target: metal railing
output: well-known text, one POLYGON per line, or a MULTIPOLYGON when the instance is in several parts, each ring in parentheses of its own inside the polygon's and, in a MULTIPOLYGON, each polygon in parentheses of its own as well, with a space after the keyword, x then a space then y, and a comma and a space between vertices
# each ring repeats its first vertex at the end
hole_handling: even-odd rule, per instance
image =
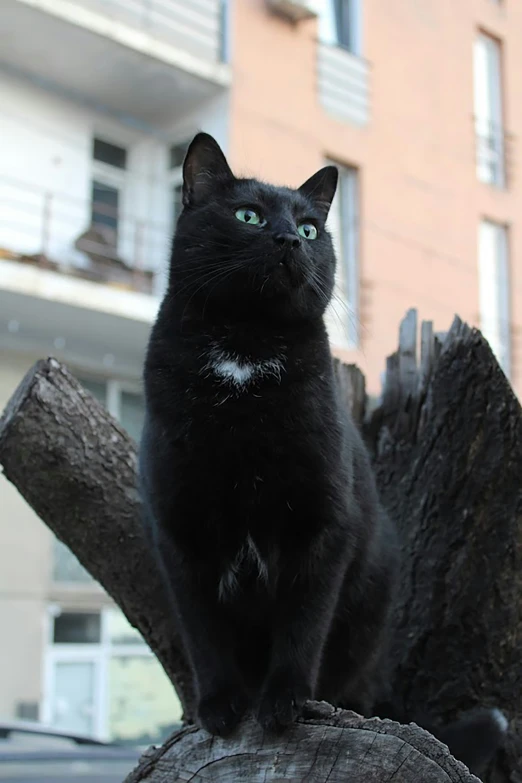
POLYGON ((168 184, 158 190, 159 194, 163 191, 163 207, 164 221, 124 210, 118 210, 106 204, 95 204, 92 200, 0 175, 0 258, 7 258, 103 283, 112 284, 146 293, 156 293, 160 284, 158 279, 165 275, 167 266, 174 221, 168 219, 173 212, 170 202, 171 194, 168 184))

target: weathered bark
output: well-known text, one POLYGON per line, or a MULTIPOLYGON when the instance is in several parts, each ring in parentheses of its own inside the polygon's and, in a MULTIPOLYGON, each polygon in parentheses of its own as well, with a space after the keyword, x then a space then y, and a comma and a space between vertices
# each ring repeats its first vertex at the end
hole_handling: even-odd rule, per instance
POLYGON ((522 781, 520 725, 522 709, 522 419, 520 405, 481 334, 456 320, 442 343, 431 335, 431 324, 423 324, 420 369, 416 360, 416 313, 411 310, 401 327, 401 349, 388 363, 387 383, 382 404, 366 431, 373 442, 376 469, 382 499, 401 530, 404 551, 400 598, 398 605, 394 651, 394 701, 403 713, 413 718, 428 715, 445 722, 476 705, 500 707, 512 722, 505 753, 501 753, 488 779, 498 781, 522 781))
POLYGON ((478 779, 467 771, 466 767, 452 757, 446 747, 416 725, 404 726, 390 721, 366 720, 351 712, 335 711, 326 703, 310 703, 303 718, 280 738, 269 738, 253 720, 243 722, 233 739, 225 740, 212 737, 202 730, 191 727, 175 734, 158 750, 151 749, 142 759, 140 764, 124 783, 186 783, 190 782, 231 783, 242 781, 250 783, 363 783, 380 783, 391 781, 397 783, 478 783, 478 779))
MULTIPOLYGON (((522 716, 522 664, 520 613, 522 609, 521 531, 522 503, 522 420, 520 407, 481 334, 456 321, 447 337, 434 338, 429 323, 422 326, 420 364, 417 368, 416 314, 411 311, 401 326, 400 352, 389 359, 383 403, 362 426, 373 454, 382 498, 401 531, 405 556, 393 654, 395 704, 405 715, 446 720, 477 704, 501 707, 511 721, 507 746, 487 778, 488 783, 522 783, 519 720, 522 716)), ((27 376, 0 422, 0 460, 6 474, 45 521, 113 597, 154 650, 177 689, 190 717, 192 702, 186 666, 166 600, 139 523, 139 502, 135 487, 135 446, 121 429, 56 361, 40 362, 27 376)), ((241 761, 242 780, 358 781, 469 780, 459 767, 446 768, 439 760, 442 746, 419 730, 387 722, 367 722, 346 713, 323 714, 320 729, 315 720, 299 725, 277 742, 262 738, 254 724, 247 724, 236 738, 224 744, 194 729, 182 731, 128 781, 223 780, 241 779, 232 765, 241 761), (399 751, 397 736, 423 756, 405 760, 399 751), (366 742, 372 731, 371 747, 362 759, 356 750, 366 742), (257 779, 244 770, 260 769, 257 779), (409 774, 411 761, 417 776, 409 774)), ((346 402, 362 424, 366 407, 363 377, 355 367, 335 366, 346 402)))

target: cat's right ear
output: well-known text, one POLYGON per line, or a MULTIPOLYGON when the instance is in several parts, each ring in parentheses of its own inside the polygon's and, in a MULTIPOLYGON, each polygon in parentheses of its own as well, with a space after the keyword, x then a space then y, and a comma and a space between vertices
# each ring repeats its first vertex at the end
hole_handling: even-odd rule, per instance
POLYGON ((217 183, 235 178, 220 147, 213 137, 206 133, 200 132, 194 138, 188 148, 183 165, 183 186, 182 197, 184 206, 195 205, 203 202, 211 194, 217 183))

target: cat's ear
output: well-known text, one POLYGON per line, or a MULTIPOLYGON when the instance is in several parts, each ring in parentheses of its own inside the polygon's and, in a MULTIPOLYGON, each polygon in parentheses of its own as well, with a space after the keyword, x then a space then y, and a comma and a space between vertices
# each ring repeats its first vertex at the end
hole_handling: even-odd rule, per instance
POLYGON ((326 219, 333 199, 335 194, 338 180, 338 171, 337 167, 329 165, 319 170, 298 188, 299 192, 309 198, 316 206, 326 219))
POLYGON ((194 137, 188 148, 183 165, 183 192, 182 197, 184 206, 198 204, 205 200, 210 194, 218 182, 234 178, 233 174, 221 149, 213 137, 208 134, 201 132, 194 137))

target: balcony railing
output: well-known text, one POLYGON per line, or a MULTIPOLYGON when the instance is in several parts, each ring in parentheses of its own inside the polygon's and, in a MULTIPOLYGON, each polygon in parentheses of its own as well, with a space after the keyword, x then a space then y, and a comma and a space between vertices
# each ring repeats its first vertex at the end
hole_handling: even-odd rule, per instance
POLYGON ((318 88, 320 101, 325 109, 331 114, 342 120, 351 122, 357 125, 364 125, 368 123, 370 107, 369 92, 369 65, 364 59, 339 46, 318 42, 318 88))
POLYGON ((225 0, 74 0, 75 3, 135 29, 204 59, 217 62, 223 59, 223 25, 225 0))
MULTIPOLYGON (((6 258, 99 282, 151 294, 159 293, 167 265, 173 227, 172 221, 162 221, 116 209, 106 204, 93 204, 92 199, 82 199, 69 194, 39 187, 23 181, 0 177, 0 258, 6 258)), ((165 185, 165 215, 169 215, 169 187, 165 185)))

